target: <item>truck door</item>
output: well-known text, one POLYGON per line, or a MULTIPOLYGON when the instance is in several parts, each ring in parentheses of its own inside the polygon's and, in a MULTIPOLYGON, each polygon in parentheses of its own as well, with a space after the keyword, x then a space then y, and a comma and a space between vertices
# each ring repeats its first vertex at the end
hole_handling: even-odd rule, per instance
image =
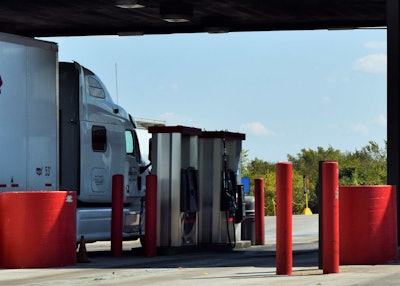
POLYGON ((136 134, 133 130, 125 130, 126 159, 125 162, 125 202, 132 202, 134 197, 140 196, 142 191, 142 183, 140 179, 140 152, 138 148, 138 144, 136 134))

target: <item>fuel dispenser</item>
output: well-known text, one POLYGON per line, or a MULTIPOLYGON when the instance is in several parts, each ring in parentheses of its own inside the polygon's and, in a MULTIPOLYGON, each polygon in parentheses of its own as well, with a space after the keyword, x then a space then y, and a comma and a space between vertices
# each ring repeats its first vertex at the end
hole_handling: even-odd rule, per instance
POLYGON ((234 248, 236 241, 240 240, 240 224, 245 213, 243 187, 240 183, 241 181, 241 171, 240 167, 241 159, 242 140, 245 140, 245 134, 222 131, 217 131, 213 132, 203 132, 199 139, 199 186, 200 190, 199 195, 199 244, 229 244, 234 248))
POLYGON ((157 246, 162 247, 175 247, 189 245, 196 245, 198 242, 198 222, 199 200, 199 182, 198 159, 198 136, 202 133, 200 129, 182 126, 155 126, 148 129, 152 136, 150 149, 152 165, 152 174, 157 175, 157 183, 158 187, 157 194, 157 246))

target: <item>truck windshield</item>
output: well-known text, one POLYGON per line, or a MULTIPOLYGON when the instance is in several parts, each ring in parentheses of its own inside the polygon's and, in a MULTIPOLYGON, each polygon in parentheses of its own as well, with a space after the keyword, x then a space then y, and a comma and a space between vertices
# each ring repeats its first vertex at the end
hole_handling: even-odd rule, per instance
POLYGON ((141 163, 141 159, 139 143, 136 132, 131 130, 125 130, 126 153, 128 155, 134 156, 136 160, 139 164, 141 163))
POLYGON ((130 130, 126 130, 125 133, 126 151, 127 154, 130 155, 135 156, 134 141, 133 135, 131 131, 130 130))

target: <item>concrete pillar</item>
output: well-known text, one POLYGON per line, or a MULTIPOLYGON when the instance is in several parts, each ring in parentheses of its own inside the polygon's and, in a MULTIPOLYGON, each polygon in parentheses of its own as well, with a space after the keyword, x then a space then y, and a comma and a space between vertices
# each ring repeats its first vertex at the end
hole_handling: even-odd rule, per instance
MULTIPOLYGON (((387 95, 387 185, 396 185, 398 191, 400 186, 400 53, 399 47, 400 27, 400 6, 398 0, 386 0, 387 10, 387 88, 388 86, 387 95)), ((397 196, 398 204, 399 205, 400 196, 397 196)), ((400 239, 400 232, 398 236, 400 239)), ((398 213, 400 208, 398 207, 398 213)))

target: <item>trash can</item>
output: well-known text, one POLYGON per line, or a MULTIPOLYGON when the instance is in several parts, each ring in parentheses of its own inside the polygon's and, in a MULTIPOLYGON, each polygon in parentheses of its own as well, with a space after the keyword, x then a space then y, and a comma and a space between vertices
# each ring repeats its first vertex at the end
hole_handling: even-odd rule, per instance
POLYGON ((396 186, 386 185, 376 186, 340 186, 339 191, 339 209, 340 217, 339 221, 340 265, 363 264, 379 264, 394 263, 398 261, 396 191, 396 186))
POLYGON ((76 192, 62 191, 27 191, 23 192, 5 192, 0 194, 0 268, 43 268, 69 266, 76 264, 76 192))
POLYGON ((255 201, 254 196, 245 196, 245 216, 243 219, 241 226, 241 236, 242 240, 249 240, 251 241, 251 245, 255 245, 255 201))

